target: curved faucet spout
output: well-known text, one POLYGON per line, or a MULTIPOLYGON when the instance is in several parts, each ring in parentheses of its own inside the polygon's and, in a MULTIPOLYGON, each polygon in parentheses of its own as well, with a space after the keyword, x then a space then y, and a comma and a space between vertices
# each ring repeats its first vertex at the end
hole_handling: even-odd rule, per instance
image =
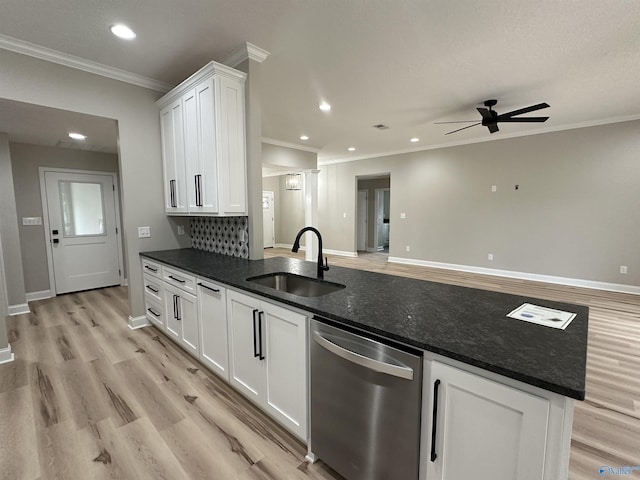
POLYGON ((322 280, 324 271, 329 270, 328 261, 325 256, 324 262, 323 263, 322 246, 322 237, 320 233, 315 227, 308 226, 301 229, 296 236, 292 249, 292 252, 298 252, 300 245, 300 240, 303 234, 308 231, 315 233, 318 239, 318 249, 317 272, 317 278, 322 280))

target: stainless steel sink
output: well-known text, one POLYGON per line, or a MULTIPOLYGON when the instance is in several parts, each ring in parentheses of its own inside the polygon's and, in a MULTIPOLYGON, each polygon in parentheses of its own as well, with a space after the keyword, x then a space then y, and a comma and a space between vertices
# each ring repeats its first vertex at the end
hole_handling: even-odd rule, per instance
POLYGON ((346 288, 345 285, 293 274, 285 272, 277 272, 259 276, 247 278, 248 281, 277 290, 305 297, 319 297, 346 288))

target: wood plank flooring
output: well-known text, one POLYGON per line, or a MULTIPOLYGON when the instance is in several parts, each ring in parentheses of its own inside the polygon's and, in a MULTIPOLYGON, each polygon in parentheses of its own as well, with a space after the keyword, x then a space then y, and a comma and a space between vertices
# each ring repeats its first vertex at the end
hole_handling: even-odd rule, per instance
MULTIPOLYGON (((328 255, 329 264, 415 278, 578 304, 587 305, 590 309, 590 318, 587 366, 586 401, 575 403, 570 462, 570 480, 591 480, 602 477, 599 472, 601 467, 640 466, 640 297, 633 295, 469 273, 391 263, 387 262, 387 255, 376 253, 359 253, 359 257, 353 258, 328 255)), ((304 258, 304 252, 294 254, 284 249, 266 249, 265 256, 289 256, 295 258, 304 258)), ((640 470, 632 474, 631 478, 640 477, 640 470)))
MULTIPOLYGON (((33 313, 8 318, 8 335, 17 360, 0 366, 0 480, 91 479, 340 479, 338 475, 321 462, 310 466, 304 459, 306 448, 156 330, 148 328, 132 331, 127 326, 128 306, 126 289, 118 287, 66 295, 29 304, 33 313)), ((586 401, 576 403, 570 466, 570 480, 596 479, 603 464, 614 467, 640 465, 640 349, 640 299, 636 296, 388 263, 385 254, 364 254, 356 259, 329 255, 329 264, 589 305, 591 310, 586 401)), ((300 256, 281 249, 267 250, 266 256, 283 255, 300 256)))

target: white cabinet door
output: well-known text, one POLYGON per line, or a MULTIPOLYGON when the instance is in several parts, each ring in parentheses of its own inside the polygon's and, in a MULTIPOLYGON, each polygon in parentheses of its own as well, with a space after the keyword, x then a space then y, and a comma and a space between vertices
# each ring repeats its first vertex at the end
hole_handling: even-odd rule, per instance
POLYGON ((262 302, 266 334, 265 357, 267 378, 266 385, 266 410, 290 430, 302 439, 306 441, 307 423, 307 399, 306 370, 307 366, 306 317, 302 315, 277 306, 262 302))
POLYGON ((221 213, 230 214, 239 214, 246 213, 246 169, 244 103, 244 87, 243 83, 221 75, 216 78, 216 86, 218 93, 217 139, 218 143, 217 149, 220 180, 220 185, 222 189, 221 202, 221 213))
POLYGON ((180 321, 179 308, 178 302, 179 304, 180 295, 184 292, 168 284, 165 284, 164 292, 165 314, 166 312, 165 321, 165 333, 179 343, 182 336, 182 329, 180 321))
POLYGON ((198 109, 198 125, 199 139, 198 146, 199 172, 201 176, 193 181, 199 181, 199 200, 198 213, 219 213, 219 182, 218 165, 216 148, 217 142, 215 116, 216 101, 215 97, 214 78, 209 78, 196 87, 196 93, 198 109))
POLYGON ((264 395, 266 377, 264 373, 264 362, 261 361, 259 353, 260 349, 260 333, 259 329, 261 324, 259 317, 260 307, 260 301, 251 297, 231 291, 227 291, 227 309, 229 344, 230 383, 256 403, 260 403, 264 395))
POLYGON ((435 361, 431 365, 429 411, 428 439, 435 438, 435 442, 429 444, 426 472, 427 480, 455 480, 471 478, 475 480, 541 480, 544 476, 545 452, 550 401, 435 361), (434 413, 434 402, 437 402, 437 412, 434 413), (433 416, 437 417, 434 429, 433 416))
POLYGON ((198 284, 198 301, 201 345, 200 360, 213 371, 229 381, 227 328, 226 305, 226 289, 218 284, 199 279, 198 284))
POLYGON ((198 315, 197 298, 191 294, 181 293, 179 297, 179 304, 178 311, 182 328, 181 335, 181 342, 183 347, 192 355, 197 358, 199 357, 199 328, 198 315))
POLYGON ((183 109, 184 141, 185 180, 187 208, 189 212, 197 212, 200 204, 199 187, 201 180, 200 162, 198 151, 199 134, 198 127, 198 112, 196 90, 192 89, 182 97, 183 109))
POLYGON ((178 99, 161 110, 161 126, 162 150, 164 173, 165 207, 166 213, 170 214, 187 213, 185 181, 183 114, 182 99, 178 99))

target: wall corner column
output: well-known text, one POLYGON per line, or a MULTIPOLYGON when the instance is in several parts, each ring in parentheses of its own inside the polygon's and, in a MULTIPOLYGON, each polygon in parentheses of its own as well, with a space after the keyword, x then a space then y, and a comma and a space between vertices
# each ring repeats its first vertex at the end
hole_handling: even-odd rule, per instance
MULTIPOLYGON (((305 180, 304 184, 305 194, 305 226, 311 226, 318 229, 318 175, 321 170, 313 169, 304 171, 305 180)), ((305 260, 310 261, 316 261, 318 253, 318 238, 311 232, 305 232, 305 260)))

